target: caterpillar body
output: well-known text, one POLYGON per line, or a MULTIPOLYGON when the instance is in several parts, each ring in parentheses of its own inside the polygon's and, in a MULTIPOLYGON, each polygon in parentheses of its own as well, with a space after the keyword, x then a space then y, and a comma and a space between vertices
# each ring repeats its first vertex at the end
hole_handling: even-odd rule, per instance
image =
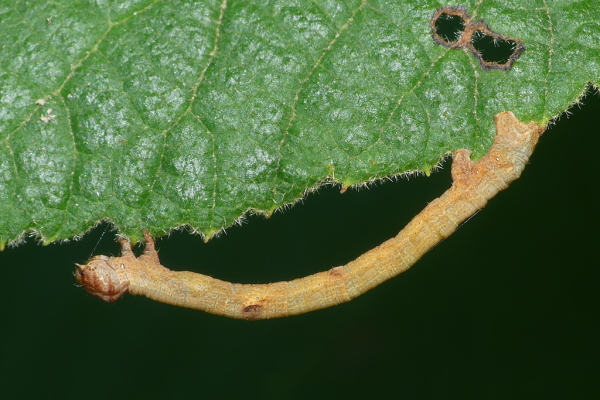
POLYGON ((114 302, 127 292, 170 304, 187 307, 234 318, 253 320, 274 318, 299 314, 339 304, 350 300, 408 269, 426 252, 457 229, 460 224, 486 205, 489 200, 521 175, 544 129, 534 122, 527 124, 520 122, 510 111, 495 115, 497 135, 488 153, 476 162, 470 161, 470 151, 462 149, 455 152, 452 167, 453 184, 444 194, 430 203, 397 235, 345 265, 295 280, 265 284, 245 284, 231 283, 193 272, 170 270, 161 265, 152 237, 145 231, 146 248, 141 256, 135 257, 128 240, 121 240, 122 254, 118 257, 95 256, 84 265, 77 264, 76 279, 90 293, 106 301, 114 302))

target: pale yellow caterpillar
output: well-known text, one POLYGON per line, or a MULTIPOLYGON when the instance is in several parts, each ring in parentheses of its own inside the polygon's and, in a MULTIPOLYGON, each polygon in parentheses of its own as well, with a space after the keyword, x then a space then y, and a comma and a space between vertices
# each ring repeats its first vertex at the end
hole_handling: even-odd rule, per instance
POLYGON ((455 152, 452 167, 453 184, 442 196, 432 201, 395 237, 367 252, 348 264, 296 280, 266 284, 234 284, 196 273, 171 271, 161 265, 151 236, 145 231, 146 248, 143 254, 136 258, 128 241, 121 239, 122 253, 120 257, 95 256, 86 265, 79 265, 75 273, 76 279, 90 293, 106 301, 114 302, 127 292, 170 304, 202 310, 210 313, 248 320, 275 318, 304 313, 349 301, 385 281, 405 271, 430 249, 457 229, 460 224, 486 205, 487 201, 520 176, 545 128, 533 122, 526 124, 520 122, 510 111, 495 115, 497 135, 489 152, 475 163, 470 160, 470 151, 462 149, 455 152))

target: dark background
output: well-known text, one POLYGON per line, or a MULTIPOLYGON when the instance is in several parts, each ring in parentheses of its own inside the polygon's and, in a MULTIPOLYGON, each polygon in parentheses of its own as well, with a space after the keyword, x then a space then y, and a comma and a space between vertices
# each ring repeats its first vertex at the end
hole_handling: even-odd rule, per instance
MULTIPOLYGON (((80 241, 41 247, 33 240, 0 253, 2 284, 0 347, 0 397, 5 398, 225 398, 270 399, 394 397, 420 399, 593 399, 600 393, 600 264, 598 254, 598 168, 600 99, 590 94, 581 109, 575 107, 544 135, 523 176, 448 239, 426 255, 412 269, 349 303, 296 317, 256 322, 239 321, 157 303, 143 297, 128 296, 114 304, 103 303, 74 286, 73 267, 93 254, 116 254, 119 250, 112 233, 101 225, 80 241)), ((253 283, 288 280, 343 264, 397 233, 418 211, 450 186, 449 162, 430 178, 412 177, 341 195, 338 188, 325 188, 300 204, 269 219, 251 216, 243 227, 232 227, 220 238, 203 245, 201 237, 178 233, 158 242, 163 264, 173 269, 187 269, 238 282, 253 283)))

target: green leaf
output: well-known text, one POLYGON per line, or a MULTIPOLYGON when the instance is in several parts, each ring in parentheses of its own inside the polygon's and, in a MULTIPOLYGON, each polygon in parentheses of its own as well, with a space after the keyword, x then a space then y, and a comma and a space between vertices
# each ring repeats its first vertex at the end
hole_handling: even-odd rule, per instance
POLYGON ((470 51, 434 44, 429 20, 442 3, 431 1, 237 1, 170 1, 90 2, 86 1, 38 2, 0 0, 1 46, 0 59, 0 247, 33 230, 47 242, 81 234, 102 219, 110 219, 124 234, 138 240, 141 227, 156 235, 185 224, 209 237, 250 211, 268 213, 303 196, 305 192, 329 181, 349 186, 415 170, 429 172, 444 155, 459 148, 473 149, 475 158, 485 153, 494 135, 492 115, 510 109, 522 120, 546 123, 576 101, 589 83, 600 83, 600 11, 595 1, 470 1, 463 3, 474 20, 484 20, 493 32, 522 41, 526 49, 510 70, 484 70, 470 51))

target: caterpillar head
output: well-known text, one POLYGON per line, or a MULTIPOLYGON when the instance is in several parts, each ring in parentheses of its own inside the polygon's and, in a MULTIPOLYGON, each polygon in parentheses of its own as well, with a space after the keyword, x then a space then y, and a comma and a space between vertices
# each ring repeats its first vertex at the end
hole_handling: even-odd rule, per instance
POLYGON ((115 302, 127 292, 129 287, 129 281, 124 264, 119 262, 114 257, 96 256, 91 259, 87 264, 83 265, 77 264, 77 269, 74 274, 78 283, 84 287, 89 293, 107 302, 115 302))

